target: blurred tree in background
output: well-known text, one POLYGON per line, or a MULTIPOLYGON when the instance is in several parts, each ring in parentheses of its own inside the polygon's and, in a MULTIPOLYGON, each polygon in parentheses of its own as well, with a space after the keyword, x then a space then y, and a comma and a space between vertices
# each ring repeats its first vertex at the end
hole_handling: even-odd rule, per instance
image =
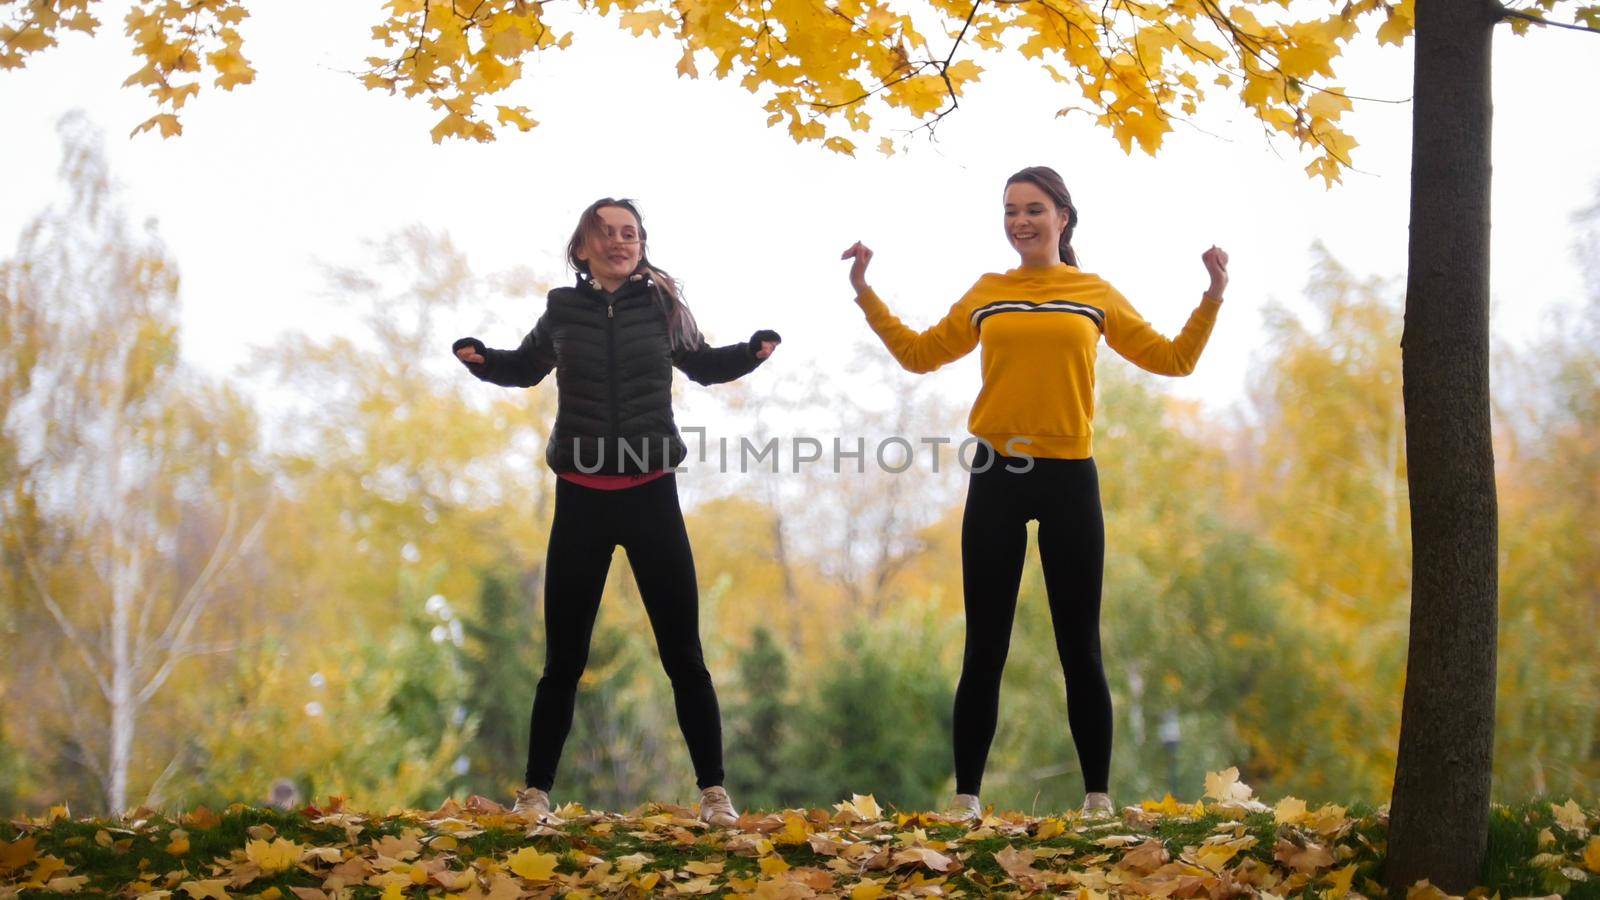
MULTIPOLYGON (((468 378, 448 355, 445 325, 471 310, 486 341, 510 345, 538 315, 542 283, 529 271, 478 274, 445 234, 414 226, 370 243, 364 257, 327 264, 327 315, 318 333, 282 336, 228 379, 206 379, 179 356, 177 267, 150 225, 131 226, 87 122, 64 120, 63 202, 40 214, 0 273, 0 813, 66 800, 85 813, 117 805, 264 802, 276 785, 297 802, 336 793, 366 805, 429 804, 475 792, 505 800, 521 782, 533 690, 543 663, 543 564, 554 479, 542 464, 554 386, 510 392, 468 378)), ((1204 773, 1235 764, 1262 795, 1381 803, 1390 791, 1403 671, 1410 553, 1399 376, 1398 285, 1353 274, 1314 247, 1305 296, 1273 308, 1246 405, 1218 412, 1178 400, 1109 354, 1100 367, 1099 463, 1109 536, 1102 633, 1116 711, 1112 788, 1119 799, 1199 794, 1204 773)), ((822 805, 859 791, 904 808, 939 805, 952 788, 949 722, 962 638, 959 532, 966 477, 948 446, 937 474, 923 445, 906 473, 879 472, 874 449, 892 434, 961 436, 967 399, 897 371, 876 348, 862 347, 857 368, 685 395, 726 415, 731 439, 779 443, 777 472, 717 473, 715 456, 683 477, 702 593, 702 633, 723 706, 729 786, 740 806, 822 805), (831 467, 833 436, 866 442, 864 469, 831 467), (793 469, 792 436, 823 435, 822 461, 793 469)), ((1600 552, 1600 211, 1577 223, 1593 274, 1588 302, 1552 322, 1535 344, 1499 350, 1497 414, 1503 591, 1495 784, 1503 797, 1587 792, 1600 778, 1600 552)), ((620 553, 614 562, 555 797, 609 809, 693 797, 693 778, 637 590, 620 553)), ((1030 550, 984 800, 1036 812, 1077 806, 1082 791, 1040 571, 1030 550)))

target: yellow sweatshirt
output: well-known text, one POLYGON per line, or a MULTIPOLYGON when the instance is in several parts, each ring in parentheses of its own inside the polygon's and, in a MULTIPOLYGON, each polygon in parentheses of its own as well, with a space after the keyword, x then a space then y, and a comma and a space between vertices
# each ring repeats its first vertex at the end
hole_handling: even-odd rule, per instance
POLYGON ((857 298, 870 326, 901 365, 914 372, 928 372, 961 357, 981 343, 982 386, 969 416, 969 430, 1005 455, 1078 459, 1092 456, 1095 363, 1101 334, 1112 349, 1138 366, 1157 374, 1180 376, 1192 372, 1212 330, 1221 301, 1204 297, 1174 341, 1159 334, 1106 280, 1061 263, 1048 269, 1013 269, 1003 274, 984 274, 932 329, 919 333, 903 324, 870 289, 857 298))

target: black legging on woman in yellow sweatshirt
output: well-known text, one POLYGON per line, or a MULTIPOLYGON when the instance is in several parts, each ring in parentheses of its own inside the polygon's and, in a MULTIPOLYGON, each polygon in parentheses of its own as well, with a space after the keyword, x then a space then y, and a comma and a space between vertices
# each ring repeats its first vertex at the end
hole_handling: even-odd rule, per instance
POLYGON ((962 530, 963 581, 967 627, 962 675, 956 694, 953 731, 958 793, 977 795, 997 720, 998 701, 1026 548, 1026 521, 1039 520, 1038 542, 1057 645, 1067 684, 1069 724, 1088 792, 1107 791, 1112 740, 1112 708, 1100 652, 1099 621, 1105 538, 1096 469, 1091 455, 1095 362, 1100 339, 1136 365, 1158 374, 1184 375, 1192 371, 1212 329, 1221 300, 1204 297, 1176 339, 1161 336, 1105 280, 1066 264, 983 276, 936 326, 920 333, 904 325, 869 288, 857 298, 870 326, 898 361, 910 371, 929 372, 982 346, 983 385, 971 411, 969 430, 1005 456, 980 453, 970 479, 962 530))

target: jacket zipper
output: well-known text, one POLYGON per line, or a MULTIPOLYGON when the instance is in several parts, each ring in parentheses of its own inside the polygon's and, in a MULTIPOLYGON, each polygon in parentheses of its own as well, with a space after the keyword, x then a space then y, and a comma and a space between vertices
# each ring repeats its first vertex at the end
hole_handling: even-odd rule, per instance
POLYGON ((610 421, 613 450, 617 455, 619 465, 622 457, 620 434, 620 416, 618 406, 618 379, 615 343, 614 298, 608 298, 607 305, 607 365, 610 399, 610 421))

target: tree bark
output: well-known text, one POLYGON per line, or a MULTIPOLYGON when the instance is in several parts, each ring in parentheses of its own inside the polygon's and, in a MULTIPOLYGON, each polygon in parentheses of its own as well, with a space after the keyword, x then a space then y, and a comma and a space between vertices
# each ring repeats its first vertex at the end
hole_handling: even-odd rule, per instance
POLYGON ((1398 891, 1422 878, 1454 894, 1479 883, 1486 849, 1493 745, 1497 624, 1497 506, 1490 424, 1489 327, 1491 36, 1499 8, 1489 0, 1417 0, 1416 9, 1413 140, 1408 278, 1402 356, 1413 566, 1410 638, 1385 881, 1398 891))

